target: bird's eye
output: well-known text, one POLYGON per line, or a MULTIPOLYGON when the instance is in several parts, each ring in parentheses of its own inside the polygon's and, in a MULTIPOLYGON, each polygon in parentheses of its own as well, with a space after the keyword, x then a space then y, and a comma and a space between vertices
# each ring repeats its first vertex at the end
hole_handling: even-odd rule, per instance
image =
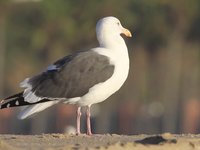
POLYGON ((120 26, 120 24, 121 23, 117 22, 117 25, 120 26))

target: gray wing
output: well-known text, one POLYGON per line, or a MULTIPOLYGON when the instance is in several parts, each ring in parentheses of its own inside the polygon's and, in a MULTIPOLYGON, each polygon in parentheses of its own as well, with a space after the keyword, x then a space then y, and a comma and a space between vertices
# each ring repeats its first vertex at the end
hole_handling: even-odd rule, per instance
POLYGON ((28 84, 30 84, 32 88, 31 91, 35 93, 35 95, 39 97, 54 98, 67 98, 80 97, 84 95, 88 92, 90 88, 97 84, 105 81, 113 75, 114 70, 114 66, 110 64, 108 57, 104 56, 92 51, 87 51, 85 52, 81 52, 77 54, 68 56, 61 59, 53 64, 53 69, 49 69, 41 74, 36 76, 29 79, 28 84))

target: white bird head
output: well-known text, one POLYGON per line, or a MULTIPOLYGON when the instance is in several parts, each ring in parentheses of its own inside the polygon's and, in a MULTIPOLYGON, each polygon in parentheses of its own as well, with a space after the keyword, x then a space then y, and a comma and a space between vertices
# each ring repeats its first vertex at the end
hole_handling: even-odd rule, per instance
POLYGON ((96 28, 97 38, 99 42, 100 46, 105 47, 107 47, 108 43, 113 43, 114 41, 118 42, 122 39, 121 34, 123 34, 128 37, 132 37, 131 32, 127 29, 123 27, 118 19, 114 17, 111 16, 100 19, 97 23, 96 28))

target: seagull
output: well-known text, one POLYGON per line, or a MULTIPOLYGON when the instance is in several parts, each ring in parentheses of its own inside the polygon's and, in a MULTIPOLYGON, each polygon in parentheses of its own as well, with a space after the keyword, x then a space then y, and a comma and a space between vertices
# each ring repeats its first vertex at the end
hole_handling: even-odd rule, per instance
POLYGON ((92 104, 99 103, 105 100, 117 91, 118 91, 127 78, 129 70, 129 59, 128 50, 125 41, 121 35, 124 35, 128 37, 132 37, 131 32, 122 26, 120 22, 116 17, 110 16, 101 19, 97 22, 96 31, 97 39, 99 43, 99 47, 93 48, 86 51, 81 51, 64 57, 47 67, 46 70, 21 82, 20 85, 24 90, 14 95, 8 97, 0 101, 0 109, 27 105, 24 110, 19 113, 18 118, 21 119, 25 119, 55 104, 60 103, 72 104, 77 105, 76 132, 77 135, 81 134, 80 129, 81 108, 86 106, 86 111, 87 135, 92 135, 90 119, 90 109, 92 104))

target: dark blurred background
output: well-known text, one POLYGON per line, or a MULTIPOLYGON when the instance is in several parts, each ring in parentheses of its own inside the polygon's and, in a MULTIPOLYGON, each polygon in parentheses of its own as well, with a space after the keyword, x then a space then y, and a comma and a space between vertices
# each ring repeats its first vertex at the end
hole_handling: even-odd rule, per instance
MULTIPOLYGON (((139 134, 153 134, 166 132, 177 133, 200 133, 200 24, 200 0, 194 0, 187 1, 179 0, 175 1, 161 0, 126 0, 122 1, 110 0, 102 0, 100 1, 88 0, 2 0, 0 2, 0 97, 2 98, 20 91, 19 84, 25 78, 44 70, 47 66, 56 60, 75 51, 82 49, 86 49, 98 46, 95 33, 95 26, 98 19, 110 15, 115 16, 121 20, 123 26, 131 30, 133 34, 133 38, 129 39, 125 39, 129 50, 130 58, 130 73, 127 81, 121 90, 102 103, 98 104, 92 106, 92 126, 95 133, 139 134)), ((0 133, 24 134, 59 133, 73 133, 76 121, 76 106, 60 104, 44 111, 31 119, 19 120, 15 117, 21 108, 17 108, 0 110, 0 133)), ((85 120, 83 116, 82 123, 82 132, 85 128, 85 120)))

